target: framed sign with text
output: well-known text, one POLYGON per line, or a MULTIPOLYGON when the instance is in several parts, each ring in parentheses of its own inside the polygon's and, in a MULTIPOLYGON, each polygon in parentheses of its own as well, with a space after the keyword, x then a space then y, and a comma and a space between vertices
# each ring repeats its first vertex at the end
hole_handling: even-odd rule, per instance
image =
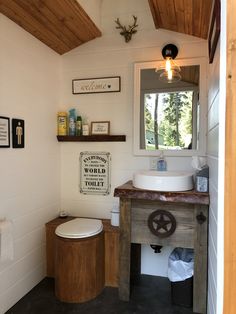
POLYGON ((96 122, 91 122, 91 134, 94 135, 109 135, 110 131, 110 122, 108 121, 94 121, 96 122))
POLYGON ((121 80, 120 76, 116 76, 118 77, 108 77, 96 78, 80 79, 76 79, 72 80, 72 93, 75 94, 82 94, 101 93, 120 92, 120 80, 121 80))
POLYGON ((111 158, 110 153, 106 152, 81 152, 80 155, 80 193, 85 194, 92 194, 109 195, 111 186, 110 179, 110 166, 111 158))
POLYGON ((0 147, 3 148, 9 148, 10 146, 10 119, 7 117, 0 116, 0 147))

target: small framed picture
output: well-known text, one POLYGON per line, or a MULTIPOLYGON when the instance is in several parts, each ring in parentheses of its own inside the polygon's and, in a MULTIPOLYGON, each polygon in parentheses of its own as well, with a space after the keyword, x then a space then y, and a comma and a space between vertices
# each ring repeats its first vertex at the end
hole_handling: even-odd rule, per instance
POLYGON ((94 135, 109 135, 110 131, 110 122, 108 121, 94 121, 96 122, 91 122, 91 134, 94 135))
POLYGON ((10 119, 7 117, 0 116, 0 147, 3 148, 9 148, 10 146, 10 119))
POLYGON ((15 148, 24 148, 24 120, 18 119, 12 119, 12 147, 15 148))

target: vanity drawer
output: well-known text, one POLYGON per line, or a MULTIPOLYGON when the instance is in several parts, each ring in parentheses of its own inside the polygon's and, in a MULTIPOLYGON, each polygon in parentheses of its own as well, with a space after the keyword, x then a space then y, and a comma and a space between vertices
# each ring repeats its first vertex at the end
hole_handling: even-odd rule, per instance
MULTIPOLYGON (((131 211, 131 243, 154 244, 162 245, 164 246, 169 245, 175 247, 183 247, 194 248, 194 234, 196 221, 195 214, 195 209, 194 205, 188 204, 165 203, 157 202, 143 201, 139 200, 138 202, 134 201, 132 202, 131 211), (164 213, 163 219, 165 220, 169 220, 165 213, 170 213, 174 218, 176 224, 176 228, 174 232, 170 235, 165 237, 160 237, 152 233, 148 225, 148 220, 150 215, 157 210, 164 213)), ((168 230, 170 229, 171 223, 163 226, 168 230)), ((165 234, 165 230, 163 229, 161 234, 165 234)))

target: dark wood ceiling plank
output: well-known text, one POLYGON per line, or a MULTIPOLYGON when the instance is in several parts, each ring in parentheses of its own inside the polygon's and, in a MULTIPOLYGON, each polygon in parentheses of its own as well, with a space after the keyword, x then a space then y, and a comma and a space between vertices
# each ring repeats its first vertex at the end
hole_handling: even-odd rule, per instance
POLYGON ((177 20, 175 8, 173 0, 167 0, 163 1, 159 1, 159 5, 158 5, 160 12, 161 19, 162 21, 162 25, 166 27, 163 27, 170 30, 175 30, 177 27, 177 20))
POLYGON ((27 2, 32 6, 34 11, 40 15, 40 19, 41 18, 46 21, 50 24, 50 28, 52 32, 54 31, 59 37, 60 38, 62 37, 65 42, 73 48, 76 47, 82 43, 82 41, 71 31, 60 21, 54 13, 54 10, 51 10, 47 5, 47 0, 33 0, 35 1, 29 0, 24 0, 27 2))
POLYGON ((60 21, 78 37, 82 42, 86 42, 97 37, 101 36, 101 32, 95 25, 82 8, 78 3, 71 0, 47 0, 47 4, 50 9, 54 11, 60 21), (80 14, 72 8, 79 8, 80 14), (66 15, 65 12, 69 12, 66 15))
POLYGON ((208 25, 211 17, 211 12, 213 4, 213 1, 211 0, 205 0, 203 3, 202 16, 202 21, 200 29, 201 37, 207 39, 208 35, 208 27, 205 26, 208 25))
POLYGON ((4 14, 20 26, 44 43, 60 54, 67 52, 83 43, 102 35, 100 31, 76 0, 0 0, 0 12, 4 14))
POLYGON ((193 29, 194 35, 195 33, 197 37, 200 37, 200 30, 201 26, 200 26, 202 22, 202 1, 194 1, 193 4, 193 9, 194 15, 198 18, 193 18, 192 21, 193 25, 193 29))
POLYGON ((186 67, 181 67, 181 73, 182 81, 184 81, 193 84, 197 86, 199 85, 199 67, 197 66, 190 66, 186 67))
POLYGON ((85 28, 85 32, 90 33, 93 39, 102 35, 101 31, 99 30, 93 21, 92 21, 83 8, 76 0, 64 0, 64 2, 66 2, 71 9, 71 11, 75 12, 76 14, 77 19, 79 19, 82 26, 83 25, 85 28))
POLYGON ((198 18, 198 19, 193 18, 193 25, 194 33, 198 34, 196 36, 206 39, 208 34, 208 28, 207 26, 209 25, 211 10, 212 0, 206 0, 204 1, 194 1, 193 4, 193 10, 195 16, 195 13, 198 18))
POLYGON ((38 10, 38 7, 36 1, 28 0, 14 0, 16 3, 36 21, 43 27, 45 27, 50 35, 50 36, 54 36, 60 40, 61 42, 65 44, 68 49, 72 49, 77 46, 75 45, 78 43, 74 43, 63 34, 62 30, 58 29, 58 24, 53 24, 51 20, 49 19, 38 10))
POLYGON ((149 4, 152 14, 156 28, 162 28, 190 35, 195 36, 206 39, 209 27, 210 17, 211 8, 213 0, 149 0, 149 4))
POLYGON ((150 9, 153 17, 153 19, 156 29, 161 28, 162 28, 162 23, 159 10, 157 7, 158 7, 158 1, 156 0, 148 0, 150 9))
POLYGON ((83 43, 82 42, 78 37, 77 37, 75 33, 70 30, 58 17, 55 13, 55 11, 54 9, 47 6, 48 0, 35 0, 36 4, 37 2, 37 7, 40 13, 48 18, 54 25, 58 27, 61 32, 72 42, 77 46, 83 43))
POLYGON ((193 28, 193 24, 192 22, 194 17, 193 16, 193 1, 195 0, 184 0, 184 11, 185 19, 184 23, 185 29, 183 33, 185 33, 189 35, 193 35, 194 37, 193 28))
POLYGON ((179 31, 179 32, 184 33, 185 31, 185 15, 184 0, 174 0, 174 4, 176 13, 177 27, 179 31))
POLYGON ((68 47, 63 43, 55 36, 54 36, 44 27, 30 15, 21 8, 17 3, 12 0, 2 0, 1 8, 1 12, 16 23, 34 36, 47 45, 60 54, 64 53, 64 52, 69 50, 69 47, 68 47))

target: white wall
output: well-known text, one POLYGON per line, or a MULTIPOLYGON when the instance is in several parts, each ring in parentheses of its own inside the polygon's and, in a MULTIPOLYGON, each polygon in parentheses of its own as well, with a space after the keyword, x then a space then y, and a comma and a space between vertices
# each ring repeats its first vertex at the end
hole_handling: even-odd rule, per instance
MULTIPOLYGON (((209 256, 208 273, 209 277, 208 290, 208 310, 210 314, 222 314, 223 294, 223 254, 224 250, 223 245, 223 214, 224 210, 223 205, 224 186, 223 169, 220 168, 224 166, 224 117, 225 99, 223 89, 220 93, 220 60, 223 61, 223 56, 221 59, 220 40, 215 54, 213 63, 210 67, 209 77, 208 110, 208 130, 207 141, 208 143, 207 158, 210 169, 210 195, 209 224, 209 256), (222 138, 221 145, 219 145, 220 135, 222 138), (222 123, 220 129, 220 123, 222 123)), ((221 64, 222 70, 222 81, 224 76, 224 68, 221 64)))
MULTIPOLYGON (((111 134, 124 134, 128 137, 126 142, 118 143, 61 143, 61 196, 62 208, 75 215, 104 218, 110 218, 110 210, 118 201, 112 194, 115 187, 124 183, 132 178, 133 173, 138 169, 150 169, 150 157, 138 157, 133 155, 133 74, 134 62, 148 61, 162 59, 161 50, 166 43, 175 43, 179 48, 179 58, 202 57, 207 56, 207 44, 205 40, 163 30, 155 30, 153 21, 147 1, 103 0, 101 10, 101 29, 103 36, 79 47, 62 56, 63 64, 63 96, 61 109, 76 108, 79 113, 90 121, 105 120, 111 121, 111 134), (79 155, 81 151, 106 151, 112 154, 111 179, 111 195, 105 196, 83 195, 79 193, 79 155), (71 80, 77 78, 90 78, 121 75, 121 93, 73 95, 71 91, 71 80), (129 44, 125 43, 115 26, 114 20, 119 17, 122 24, 131 24, 133 14, 138 16, 138 30, 129 44)), ((177 169, 186 170, 191 170, 191 158, 169 158, 167 160, 169 170, 177 169)), ((155 254, 154 258, 158 260, 163 258, 166 264, 168 254, 155 254)), ((157 274, 156 266, 146 265, 151 274, 157 274)))
POLYGON ((59 100, 58 96, 59 82, 60 59, 57 54, 1 14, 0 16, 0 115, 12 118, 19 118, 25 120, 25 149, 0 148, 0 219, 5 217, 13 222, 14 251, 14 260, 10 262, 0 262, 0 313, 3 313, 15 303, 45 276, 45 231, 44 224, 56 215, 59 209, 59 184, 60 178, 59 145, 56 140, 56 116, 59 100))
POLYGON ((209 282, 208 288, 209 294, 209 298, 208 305, 209 313, 216 314, 217 294, 217 252, 218 244, 217 246, 218 218, 218 205, 217 201, 218 197, 218 156, 219 118, 219 58, 220 54, 219 45, 218 45, 214 60, 214 63, 210 66, 209 81, 209 88, 208 99, 209 103, 208 107, 208 134, 207 139, 208 145, 207 156, 208 164, 210 168, 210 198, 211 200, 209 214, 209 262, 208 266, 209 282))
POLYGON ((209 78, 208 109, 208 130, 207 139, 208 145, 207 158, 210 169, 210 189, 209 232, 209 255, 208 274, 209 278, 208 285, 208 314, 223 314, 224 268, 224 175, 225 153, 225 120, 226 98, 226 21, 226 2, 222 2, 221 9, 221 34, 215 54, 213 63, 210 65, 209 78))

